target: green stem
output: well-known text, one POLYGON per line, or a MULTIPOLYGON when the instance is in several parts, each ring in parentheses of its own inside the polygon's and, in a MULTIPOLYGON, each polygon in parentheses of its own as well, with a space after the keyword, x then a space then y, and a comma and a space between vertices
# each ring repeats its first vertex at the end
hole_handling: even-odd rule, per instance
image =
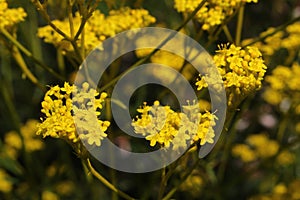
POLYGON ((229 30, 227 25, 224 25, 223 28, 223 30, 226 36, 228 41, 231 43, 233 43, 233 41, 234 41, 232 36, 229 30))
MULTIPOLYGON (((40 0, 33 0, 32 2, 36 7, 39 12, 53 30, 62 36, 63 38, 71 43, 77 56, 78 61, 81 63, 83 60, 83 59, 78 48, 76 41, 76 35, 74 39, 73 38, 69 36, 60 29, 54 24, 52 22, 50 18, 50 17, 47 12, 44 8, 43 5, 38 1, 40 0)), ((78 36, 79 37, 80 33, 78 36)))
POLYGON ((245 4, 243 4, 239 9, 238 16, 237 27, 236 32, 235 45, 238 46, 240 45, 242 33, 243 25, 244 18, 245 4))
POLYGON ((39 0, 33 0, 32 2, 36 7, 39 12, 46 21, 53 29, 55 31, 66 39, 66 40, 71 41, 72 41, 72 38, 71 38, 67 35, 60 29, 55 25, 52 22, 49 15, 47 13, 43 6, 40 2, 39 0))
POLYGON ((72 0, 69 0, 68 3, 68 9, 67 7, 68 12, 69 24, 70 28, 70 32, 71 38, 74 38, 74 29, 73 16, 72 9, 73 5, 72 4, 72 0))
POLYGON ((65 66, 64 57, 59 49, 58 51, 57 49, 57 54, 56 52, 57 57, 57 61, 59 72, 64 75, 66 74, 65 66))
POLYGON ((288 114, 289 110, 287 113, 285 113, 282 120, 280 120, 280 122, 277 134, 277 139, 280 143, 282 142, 285 131, 288 125, 289 119, 288 114))
POLYGON ((127 200, 135 200, 135 198, 131 197, 125 193, 118 189, 106 179, 94 169, 89 159, 87 157, 87 161, 86 159, 87 166, 91 173, 100 181, 108 188, 117 194, 121 197, 127 200))
POLYGON ((224 26, 226 26, 228 22, 232 20, 233 17, 235 17, 238 11, 236 9, 233 14, 223 21, 223 23, 213 31, 212 32, 209 37, 209 41, 205 44, 205 48, 209 48, 212 43, 216 41, 219 35, 222 31, 224 26))
MULTIPOLYGON (((96 1, 90 10, 88 11, 85 9, 81 9, 82 20, 79 28, 75 35, 74 39, 75 41, 78 40, 78 39, 82 32, 86 23, 96 9, 100 0, 96 0, 96 1)), ((78 6, 81 7, 81 5, 78 6)))
MULTIPOLYGON (((111 121, 112 121, 111 100, 110 102, 111 99, 107 98, 105 101, 105 116, 106 120, 111 121)), ((117 181, 116 170, 114 169, 110 169, 110 173, 111 181, 113 185, 117 185, 117 181)), ((114 164, 115 162, 115 158, 112 152, 114 152, 113 151, 110 146, 109 154, 110 158, 110 162, 114 164)), ((111 200, 118 200, 118 195, 114 192, 112 192, 111 200)), ((111 134, 109 140, 113 140, 112 136, 111 134)), ((110 93, 112 92, 108 91, 109 94, 112 94, 110 93)))
POLYGON ((164 192, 167 184, 166 169, 166 168, 165 166, 162 170, 162 173, 160 187, 158 196, 158 200, 161 200, 163 197, 164 192))
POLYGON ((12 49, 12 54, 14 58, 18 65, 29 80, 39 88, 43 91, 45 92, 46 89, 38 80, 29 69, 26 64, 20 52, 16 46, 13 46, 12 49))
POLYGON ((164 168, 162 174, 162 178, 159 191, 158 200, 164 199, 163 198, 163 197, 167 183, 170 177, 172 176, 176 169, 179 163, 183 160, 190 155, 191 152, 190 149, 194 148, 196 144, 195 143, 191 145, 188 150, 185 151, 182 156, 171 165, 166 174, 166 168, 164 168))
POLYGON ((28 50, 20 43, 7 31, 3 28, 1 28, 0 31, 4 36, 23 52, 26 56, 30 58, 36 63, 44 69, 50 73, 57 78, 61 80, 65 80, 65 78, 60 75, 52 69, 49 67, 45 65, 39 60, 33 56, 31 52, 28 50))

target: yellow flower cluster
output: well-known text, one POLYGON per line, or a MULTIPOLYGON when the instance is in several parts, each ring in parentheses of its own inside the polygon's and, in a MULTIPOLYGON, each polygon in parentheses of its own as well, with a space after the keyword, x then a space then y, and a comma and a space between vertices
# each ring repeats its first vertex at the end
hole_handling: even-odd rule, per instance
POLYGON ((157 142, 164 147, 168 148, 172 143, 172 149, 177 150, 181 148, 185 149, 188 144, 193 144, 191 143, 200 141, 200 145, 204 145, 206 143, 213 143, 213 139, 215 135, 212 127, 215 126, 215 115, 208 112, 201 114, 200 112, 200 108, 198 104, 187 105, 183 106, 183 113, 178 113, 174 111, 168 106, 160 106, 159 101, 155 101, 152 107, 145 104, 142 108, 136 110, 142 115, 132 122, 132 126, 133 126, 136 133, 145 136, 146 140, 150 140, 150 146, 155 146, 157 142))
POLYGON ((23 139, 25 150, 28 152, 32 152, 37 150, 41 150, 44 146, 44 144, 40 139, 36 137, 36 134, 38 122, 39 121, 31 119, 33 120, 28 120, 21 128, 20 130, 22 137, 21 139, 20 135, 15 131, 11 131, 5 134, 4 140, 5 144, 5 150, 8 155, 12 158, 16 158, 16 157, 18 153, 22 148, 22 139, 23 139))
POLYGON ((89 84, 85 82, 82 84, 82 88, 79 88, 66 82, 63 87, 55 86, 50 88, 45 95, 44 100, 41 104, 42 108, 41 112, 45 114, 45 118, 38 128, 37 134, 42 134, 43 137, 50 136, 56 138, 61 138, 74 143, 78 142, 81 139, 91 145, 95 144, 96 146, 100 146, 103 138, 107 136, 105 132, 110 124, 110 122, 98 119, 101 113, 102 104, 107 96, 106 92, 99 94, 95 89, 89 88, 89 84), (74 122, 74 121, 76 122, 76 127, 74 122))
MULTIPOLYGON (((295 54, 299 51, 300 47, 300 37, 299 39, 300 31, 300 22, 296 22, 288 26, 285 30, 276 32, 276 33, 270 36, 266 37, 263 41, 257 42, 253 45, 260 49, 265 58, 269 61, 269 58, 273 56, 277 51, 281 49, 285 49, 287 50, 289 54, 288 59, 292 58, 292 57, 296 56, 295 54)), ((263 37, 273 32, 274 32, 275 28, 271 27, 265 31, 260 34, 260 37, 263 37)), ((254 39, 248 39, 243 41, 243 45, 250 42, 254 39)))
MULTIPOLYGON (((221 24, 228 17, 233 14, 236 9, 244 3, 250 3, 252 2, 257 4, 258 0, 211 0, 204 4, 204 5, 198 12, 196 15, 196 19, 201 23, 203 24, 202 27, 203 30, 210 30, 211 28, 221 24)), ((189 13, 193 12, 198 5, 203 1, 201 0, 174 0, 175 4, 174 6, 177 11, 180 12, 185 13, 189 13)))
POLYGON ((12 178, 8 175, 10 174, 7 174, 5 170, 1 169, 0 170, 0 192, 6 193, 11 192, 12 188, 13 188, 13 184, 11 180, 10 182, 9 179, 10 179, 12 178))
MULTIPOLYGON (((213 57, 214 62, 218 69, 222 77, 226 91, 228 100, 228 108, 235 108, 239 104, 241 100, 254 91, 261 88, 263 78, 267 68, 265 64, 261 54, 258 48, 249 46, 243 49, 232 44, 228 47, 227 45, 221 45, 220 49, 216 51, 216 55, 213 57)), ((204 87, 207 87, 208 85, 214 77, 208 77, 208 75, 205 75, 200 78, 196 84, 198 86, 198 90, 200 90, 204 87)))
POLYGON ((294 109, 299 115, 300 113, 300 100, 299 102, 300 96, 300 87, 299 89, 300 81, 300 64, 295 62, 291 67, 283 66, 279 65, 273 70, 271 75, 266 76, 265 80, 269 84, 265 89, 264 93, 263 94, 263 98, 269 103, 273 105, 280 105, 283 100, 287 101, 296 107, 299 105, 299 107, 294 109))
POLYGON ((292 180, 289 184, 279 183, 276 185, 275 186, 270 193, 266 194, 260 194, 252 197, 248 200, 281 200, 285 199, 292 200, 296 200, 300 199, 300 193, 299 189, 300 185, 300 180, 298 179, 292 180))
POLYGON ((19 7, 20 8, 8 8, 8 4, 7 4, 6 0, 0 0, 0 29, 3 28, 7 28, 12 26, 20 22, 24 21, 24 19, 27 15, 23 8, 19 7))
MULTIPOLYGON (((85 25, 84 47, 88 52, 92 50, 103 42, 107 38, 115 35, 123 31, 135 28, 139 28, 147 26, 150 24, 155 22, 155 18, 151 16, 147 10, 143 9, 132 9, 125 7, 118 10, 111 10, 108 16, 106 16, 98 10, 94 11, 93 16, 89 19, 85 25)), ((62 48, 67 51, 74 51, 70 44, 63 43, 63 36, 54 31, 53 28, 48 25, 38 29, 38 37, 43 38, 45 42, 54 44, 54 45, 62 48)), ((56 20, 52 21, 54 25, 68 35, 70 35, 70 26, 69 19, 62 20, 64 21, 56 20)), ((73 18, 73 24, 75 33, 80 26, 82 18, 78 12, 76 12, 73 18)), ((81 41, 78 41, 78 46, 81 46, 81 41)))
POLYGON ((242 161, 246 162, 250 162, 254 161, 258 159, 263 159, 272 157, 276 155, 276 163, 282 166, 292 164, 295 160, 295 155, 288 150, 283 150, 279 153, 279 143, 275 140, 269 138, 266 134, 262 133, 258 134, 255 134, 251 135, 246 138, 246 144, 236 144, 232 149, 232 154, 237 157, 241 158, 242 161))

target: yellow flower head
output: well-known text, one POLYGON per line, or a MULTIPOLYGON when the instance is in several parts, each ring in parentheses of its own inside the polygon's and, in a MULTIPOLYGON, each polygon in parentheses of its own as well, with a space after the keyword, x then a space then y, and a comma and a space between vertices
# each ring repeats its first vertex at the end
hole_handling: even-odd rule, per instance
POLYGON ((261 133, 259 134, 255 134, 251 135, 246 138, 246 144, 237 144, 233 147, 232 152, 233 156, 239 157, 245 162, 251 162, 260 159, 268 158, 274 156, 278 153, 279 147, 278 141, 270 139, 265 133, 261 133))
POLYGON ((94 89, 90 88, 88 83, 83 83, 81 88, 69 85, 66 81, 63 87, 55 86, 50 88, 45 95, 41 111, 45 114, 45 118, 39 127, 37 134, 42 134, 43 137, 50 136, 56 138, 62 138, 75 143, 79 141, 79 138, 85 141, 90 145, 100 146, 103 138, 107 136, 105 132, 110 124, 108 121, 103 121, 97 118, 101 115, 102 104, 107 96, 106 92, 100 94, 94 89), (74 119, 76 123, 75 127, 74 119), (73 98, 70 96, 73 95, 73 98))
POLYGON ((273 105, 279 106, 284 100, 290 102, 291 106, 296 114, 299 114, 298 109, 297 109, 300 104, 300 87, 299 89, 300 81, 300 68, 299 64, 295 62, 296 63, 293 63, 291 67, 286 66, 282 66, 280 65, 275 68, 270 75, 266 76, 266 81, 268 84, 263 94, 263 98, 269 103, 273 105))
MULTIPOLYGON (((87 52, 92 50, 103 42, 107 38, 115 35, 123 31, 135 28, 141 28, 149 25, 155 22, 155 18, 151 16, 147 10, 143 9, 132 9, 125 7, 118 10, 111 10, 108 16, 106 16, 98 10, 94 11, 93 15, 89 19, 85 25, 84 30, 85 28, 84 47, 87 52)), ((51 43, 65 51, 74 51, 74 50, 70 43, 63 40, 63 36, 54 31, 51 26, 47 25, 38 29, 37 37, 43 38, 46 43, 51 43)), ((53 20, 52 23, 54 24, 67 35, 70 35, 72 31, 70 27, 69 19, 65 19, 61 21, 59 20, 53 20)), ((80 26, 82 18, 78 12, 76 12, 73 18, 73 22, 74 30, 78 30, 80 26)), ((82 43, 81 41, 81 37, 79 37, 78 44, 79 48, 82 43)))
POLYGON ((0 192, 8 193, 12 191, 13 187, 13 185, 12 181, 9 181, 10 177, 3 169, 0 169, 0 192))
POLYGON ((175 150, 182 148, 186 148, 188 144, 199 141, 201 146, 207 143, 213 143, 213 139, 215 135, 212 127, 215 126, 215 122, 216 116, 208 112, 201 114, 200 112, 200 108, 199 104, 195 104, 183 106, 183 113, 178 113, 174 111, 168 106, 160 106, 160 102, 156 101, 153 106, 148 106, 145 104, 143 108, 139 108, 137 111, 141 113, 141 117, 138 118, 132 122, 132 126, 133 126, 136 133, 145 136, 146 140, 150 140, 150 146, 154 146, 158 143, 167 148, 172 144, 172 148, 175 150))
MULTIPOLYGON (((205 30, 209 31, 211 28, 221 24, 228 16, 232 15, 237 8, 243 3, 257 3, 257 0, 210 0, 209 2, 205 3, 203 7, 199 10, 195 17, 202 25, 202 29, 205 30)), ((182 13, 186 13, 188 14, 193 12, 202 1, 203 0, 174 0, 174 7, 178 12, 182 13)))
POLYGON ((24 21, 24 19, 27 15, 23 8, 8 8, 8 4, 7 4, 6 0, 0 0, 0 21, 1 21, 0 25, 0 29, 3 28, 7 28, 12 26, 20 22, 24 21))
MULTIPOLYGON (((254 91, 260 89, 262 85, 262 81, 267 68, 261 56, 261 54, 258 48, 249 46, 243 49, 232 44, 231 46, 225 45, 221 45, 219 50, 216 51, 216 54, 213 58, 216 65, 222 77, 226 91, 228 99, 228 105, 230 108, 234 107, 239 104, 242 99, 254 91)), ((206 75, 200 78, 196 84, 198 86, 198 90, 200 90, 204 87, 208 87, 207 82, 212 83, 211 79, 214 77, 209 77, 206 75)))

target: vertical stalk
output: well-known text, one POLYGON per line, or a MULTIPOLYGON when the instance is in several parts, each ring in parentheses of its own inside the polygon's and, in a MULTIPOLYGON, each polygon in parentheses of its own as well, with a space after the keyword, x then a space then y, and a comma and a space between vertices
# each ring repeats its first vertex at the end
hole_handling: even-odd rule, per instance
POLYGON ((236 32, 235 45, 238 46, 240 45, 242 33, 243 24, 244 16, 245 4, 242 4, 239 10, 238 15, 237 27, 236 32))
POLYGON ((18 65, 29 80, 43 91, 45 91, 45 88, 33 74, 29 69, 26 64, 20 52, 16 46, 13 46, 12 49, 12 54, 14 58, 18 65))

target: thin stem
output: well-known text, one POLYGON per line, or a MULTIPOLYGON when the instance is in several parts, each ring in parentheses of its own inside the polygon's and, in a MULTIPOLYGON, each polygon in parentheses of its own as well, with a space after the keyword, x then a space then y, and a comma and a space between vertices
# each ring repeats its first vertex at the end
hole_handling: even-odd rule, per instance
MULTIPOLYGON (((131 66, 125 71, 118 76, 113 79, 108 83, 99 89, 100 92, 104 91, 108 88, 112 86, 114 84, 125 74, 130 70, 142 64, 146 61, 153 55, 162 47, 172 38, 176 35, 172 33, 168 36, 168 37, 159 44, 150 54, 143 58, 138 61, 131 66)), ((176 32, 180 31, 196 14, 203 6, 208 0, 203 0, 191 14, 176 30, 176 32)))
POLYGON ((192 149, 196 145, 195 143, 191 145, 188 150, 185 151, 181 157, 177 160, 170 166, 166 174, 166 168, 162 169, 164 170, 162 173, 162 178, 159 191, 158 200, 164 199, 163 198, 163 197, 167 183, 170 177, 172 176, 176 169, 179 163, 188 156, 189 156, 191 152, 190 149, 192 149))
POLYGON ((167 184, 166 172, 166 168, 165 166, 162 170, 162 173, 160 187, 158 196, 158 200, 161 200, 163 197, 163 193, 164 195, 165 188, 167 184))
MULTIPOLYGON (((65 40, 69 41, 72 45, 80 63, 81 63, 83 59, 78 48, 76 41, 76 35, 74 39, 73 38, 69 36, 60 29, 54 24, 52 22, 50 18, 50 17, 47 12, 44 8, 43 5, 38 1, 40 0, 33 0, 32 2, 36 7, 39 12, 49 25, 49 26, 53 28, 53 30, 57 32, 59 34, 64 37, 65 40)), ((78 36, 79 38, 79 35, 78 36)))
POLYGON ((285 113, 282 120, 280 120, 280 122, 277 134, 277 140, 280 142, 282 142, 285 131, 288 125, 289 119, 288 114, 290 112, 285 113))
POLYGON ((245 4, 243 4, 240 8, 238 13, 238 17, 237 26, 236 32, 235 45, 238 46, 240 45, 242 33, 243 25, 244 18, 245 4))
POLYGON ((113 185, 106 179, 94 169, 88 157, 86 161, 87 165, 87 166, 91 173, 100 181, 108 188, 116 193, 121 197, 127 200, 135 200, 135 198, 131 197, 125 193, 118 189, 113 185))
MULTIPOLYGON (((78 39, 82 32, 87 21, 92 15, 95 10, 96 10, 97 6, 100 1, 101 0, 97 0, 89 11, 81 9, 83 10, 81 12, 82 16, 82 20, 79 28, 74 38, 75 41, 78 40, 78 39)), ((78 6, 81 7, 81 5, 78 6)))
POLYGON ((65 71, 66 73, 65 66, 64 57, 59 49, 58 49, 56 54, 57 56, 57 61, 59 72, 64 75, 66 74, 65 71))
MULTIPOLYGON (((105 101, 105 116, 106 120, 111 121, 112 121, 111 101, 111 100, 112 99, 108 98, 105 101)), ((116 170, 112 168, 110 170, 110 175, 112 184, 115 185, 117 184, 117 181, 116 170)), ((113 150, 110 146, 109 149, 110 149, 109 152, 110 162, 114 164, 115 162, 115 158, 113 152, 112 154, 113 150)), ((114 192, 112 192, 111 196, 111 200, 118 200, 118 195, 114 192)), ((112 135, 111 135, 109 139, 112 140, 113 140, 112 135)), ((107 92, 110 93, 110 91, 107 92)))
POLYGON ((81 45, 80 43, 81 47, 81 55, 84 59, 86 57, 85 52, 86 54, 85 49, 85 31, 84 26, 81 33, 81 39, 80 37, 81 41, 80 39, 81 45))
POLYGON ((70 32, 71 38, 74 38, 74 29, 73 16, 72 9, 73 5, 72 4, 72 0, 69 0, 68 3, 68 10, 67 8, 68 12, 69 24, 70 28, 70 32))
POLYGON ((67 35, 60 29, 54 24, 52 22, 49 15, 47 13, 42 4, 41 4, 39 0, 34 0, 32 1, 33 3, 36 7, 39 12, 46 21, 53 29, 55 31, 66 39, 66 40, 71 41, 72 41, 72 38, 71 38, 67 35))
POLYGON ((66 79, 59 74, 49 67, 45 65, 39 60, 33 56, 31 52, 28 50, 20 43, 7 31, 3 28, 1 28, 0 31, 5 37, 9 40, 28 57, 30 58, 36 63, 51 74, 57 78, 61 80, 65 80, 66 79))
POLYGON ((226 36, 228 41, 231 43, 233 43, 233 41, 234 41, 232 36, 229 30, 227 25, 224 25, 223 28, 223 30, 226 36))
POLYGON ((23 72, 30 81, 37 86, 43 91, 47 90, 46 89, 38 80, 29 69, 26 64, 20 52, 16 46, 13 46, 12 49, 12 54, 15 60, 23 72))

